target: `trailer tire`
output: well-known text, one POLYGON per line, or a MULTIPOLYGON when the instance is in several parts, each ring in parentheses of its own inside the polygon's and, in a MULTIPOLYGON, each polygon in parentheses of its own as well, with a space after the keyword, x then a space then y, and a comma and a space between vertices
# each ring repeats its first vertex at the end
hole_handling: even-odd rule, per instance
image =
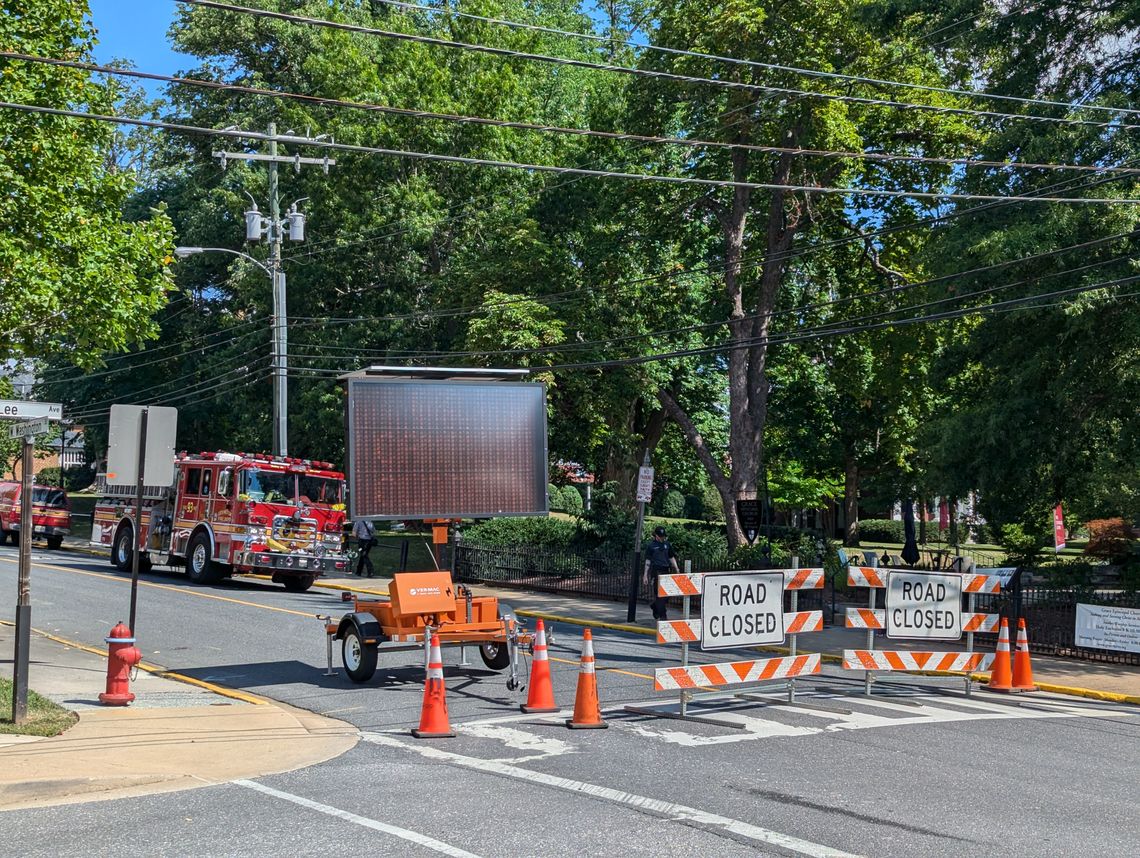
POLYGON ((358 627, 354 624, 344 631, 342 643, 342 660, 347 674, 353 682, 362 683, 369 681, 375 673, 377 664, 378 652, 376 644, 370 644, 366 643, 358 627))
POLYGON ((282 584, 287 591, 293 593, 302 593, 308 591, 312 586, 315 581, 315 576, 300 576, 298 577, 287 577, 282 580, 282 584))
POLYGON ((223 574, 218 565, 211 557, 211 541, 208 533, 204 530, 200 530, 192 536, 188 546, 186 560, 186 569, 189 579, 196 584, 210 584, 215 583, 222 578, 223 574))
POLYGON ((489 642, 480 644, 479 651, 482 659, 487 667, 494 670, 500 671, 508 667, 510 663, 510 652, 508 647, 505 643, 489 642))
POLYGON ((63 542, 63 537, 58 535, 54 536, 48 536, 46 540, 48 549, 53 551, 61 549, 63 542))

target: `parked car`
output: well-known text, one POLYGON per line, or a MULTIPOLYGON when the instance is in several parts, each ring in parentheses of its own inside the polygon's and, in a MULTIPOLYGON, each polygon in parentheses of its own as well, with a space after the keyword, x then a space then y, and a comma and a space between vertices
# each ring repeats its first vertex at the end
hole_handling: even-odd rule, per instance
MULTIPOLYGON (((70 505, 67 493, 63 488, 48 486, 34 486, 32 490, 32 511, 33 537, 45 537, 49 549, 55 550, 60 548, 64 537, 70 533, 71 524, 70 505)), ((0 483, 0 546, 9 540, 15 545, 19 543, 21 512, 21 483, 6 481, 0 483)))

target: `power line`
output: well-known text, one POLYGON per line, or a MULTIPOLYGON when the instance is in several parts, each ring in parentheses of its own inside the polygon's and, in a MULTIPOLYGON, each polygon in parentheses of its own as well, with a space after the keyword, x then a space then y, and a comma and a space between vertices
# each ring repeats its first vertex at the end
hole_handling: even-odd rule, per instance
POLYGON ((733 90, 791 95, 849 103, 935 112, 940 114, 974 116, 990 119, 1045 122, 1056 124, 1132 130, 1140 127, 1116 122, 1103 122, 962 108, 944 107, 877 98, 854 96, 742 82, 721 78, 706 78, 599 63, 471 43, 350 24, 205 0, 176 0, 183 3, 259 17, 356 33, 380 36, 396 40, 471 51, 505 58, 537 61, 572 67, 619 73, 679 83, 710 85, 733 90))
MULTIPOLYGON (((400 0, 373 0, 378 3, 391 6, 425 11, 433 14, 473 20, 522 30, 581 39, 607 44, 617 44, 640 51, 661 53, 739 65, 771 71, 787 72, 808 77, 902 88, 972 98, 1014 102, 1022 104, 1106 112, 1118 115, 1140 115, 1138 110, 1014 96, 913 83, 750 60, 724 55, 711 54, 650 44, 646 44, 594 34, 572 31, 461 12, 456 9, 430 7, 400 0)), ((945 29, 980 17, 984 11, 924 35, 924 40, 945 29)), ((208 4, 204 3, 198 5, 226 6, 221 3, 208 4)), ((1004 18, 1016 10, 1011 10, 998 18, 1004 18)), ((192 0, 176 0, 176 2, 192 2, 192 0)))
MULTIPOLYGON (((563 353, 613 345, 617 343, 651 339, 676 334, 693 333, 759 319, 790 315, 797 315, 859 301, 893 295, 903 291, 972 275, 1074 249, 1085 249, 1087 243, 1019 260, 1010 260, 972 270, 867 293, 785 309, 675 328, 587 341, 578 341, 519 349, 405 353, 397 358, 405 360, 441 356, 447 357, 502 356, 551 352, 563 353)), ((867 321, 908 311, 923 310, 953 301, 970 299, 1045 280, 1078 273, 1135 258, 1136 251, 1109 259, 1038 275, 972 292, 955 295, 911 305, 883 310, 838 322, 826 323, 813 329, 826 331, 831 325, 867 321)), ((300 353, 296 357, 310 359, 332 359, 338 356, 300 353)), ((327 348, 318 344, 301 344, 308 347, 327 348)), ((388 349, 384 356, 397 357, 388 349)))
POLYGON ((299 101, 324 107, 345 108, 411 118, 603 139, 622 142, 747 151, 768 154, 786 154, 794 156, 858 160, 887 163, 911 163, 996 169, 1027 169, 1129 175, 1140 173, 1139 169, 1083 164, 1046 163, 939 157, 918 155, 803 148, 648 135, 489 118, 485 117, 402 108, 368 102, 346 100, 187 77, 167 75, 0 50, 0 58, 65 67, 107 74, 242 94, 299 101))
MULTIPOLYGON (((1077 204, 1139 204, 1140 199, 1124 198, 1078 198, 912 191, 766 183, 622 172, 525 163, 340 143, 326 140, 318 141, 277 134, 278 143, 295 143, 339 151, 478 166, 610 179, 657 182, 671 184, 829 195, 939 200, 963 200, 1077 204)), ((268 141, 269 135, 258 132, 223 129, 214 129, 156 120, 146 120, 117 115, 100 114, 12 102, 0 101, 0 108, 89 120, 157 128, 179 133, 268 141)))

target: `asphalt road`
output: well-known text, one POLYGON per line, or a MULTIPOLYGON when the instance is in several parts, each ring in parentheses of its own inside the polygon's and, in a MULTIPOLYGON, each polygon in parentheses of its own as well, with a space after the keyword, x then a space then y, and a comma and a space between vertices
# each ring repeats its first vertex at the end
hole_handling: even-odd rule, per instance
MULTIPOLYGON (((788 706, 780 693, 762 700, 706 699, 692 710, 742 728, 629 714, 624 705, 663 706, 670 698, 650 692, 652 671, 677 653, 647 638, 600 630, 596 635, 599 692, 610 730, 568 731, 556 717, 519 714, 525 692, 508 692, 504 675, 485 669, 472 649, 473 668, 460 667, 458 650, 445 651, 448 704, 457 739, 418 742, 406 733, 418 721, 423 675, 420 652, 384 654, 374 680, 357 686, 342 673, 325 677, 324 633, 314 615, 344 613, 339 593, 292 594, 249 578, 193 588, 180 573, 158 570, 145 576, 139 592, 138 641, 148 662, 346 720, 361 729, 362 743, 335 760, 300 771, 175 794, 0 814, 0 840, 11 855, 132 852, 169 855, 293 855, 321 850, 372 855, 834 855, 963 856, 1001 851, 1019 855, 1134 855, 1140 828, 1134 809, 1140 726, 1136 708, 1047 695, 1018 700, 960 693, 961 682, 922 679, 879 682, 870 701, 857 694, 863 686, 829 667, 816 681, 800 683, 803 706, 788 706)), ((32 586, 34 627, 95 646, 127 611, 129 580, 96 557, 36 550, 32 586)), ((559 626, 551 652, 557 702, 572 707, 581 629, 559 626)), ((15 550, 0 549, 0 614, 10 620, 15 590, 15 550)))

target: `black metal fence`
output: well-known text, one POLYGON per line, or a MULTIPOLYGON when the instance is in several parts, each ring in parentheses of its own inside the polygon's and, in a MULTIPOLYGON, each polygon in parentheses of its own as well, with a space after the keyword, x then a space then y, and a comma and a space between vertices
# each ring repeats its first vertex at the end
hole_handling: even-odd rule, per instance
MULTIPOLYGON (((1010 619, 1011 647, 1016 643, 1016 619, 1020 616, 1026 620, 1031 653, 1066 656, 1096 661, 1140 666, 1140 653, 1082 647, 1075 643, 1076 607, 1078 603, 1140 609, 1140 593, 1113 588, 1092 589, 1086 588, 1060 588, 1040 586, 1022 586, 1019 595, 1016 590, 996 595, 979 597, 977 611, 1000 613, 1010 619)), ((980 635, 979 640, 984 644, 996 643, 996 635, 980 635)))

